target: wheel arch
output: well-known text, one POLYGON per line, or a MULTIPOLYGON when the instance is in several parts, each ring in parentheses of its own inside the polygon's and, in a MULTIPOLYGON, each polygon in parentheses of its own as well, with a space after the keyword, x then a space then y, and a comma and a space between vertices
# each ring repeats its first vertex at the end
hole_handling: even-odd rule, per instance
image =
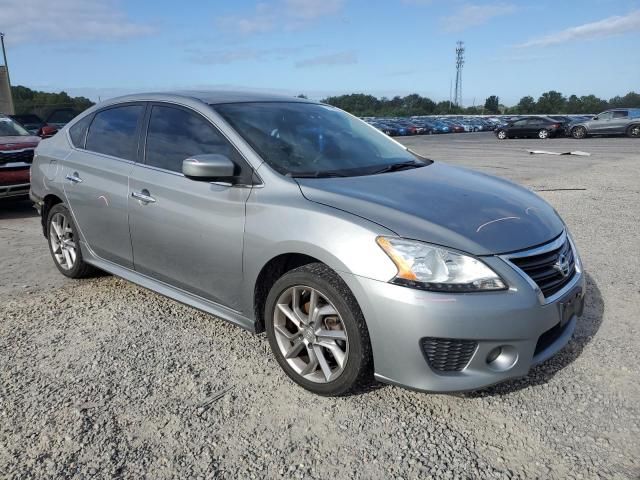
POLYGON ((257 276, 254 286, 253 302, 255 323, 255 331, 260 332, 264 331, 264 310, 268 294, 275 282, 285 274, 290 271, 301 266, 312 263, 321 263, 328 266, 326 263, 313 256, 307 254, 294 252, 289 252, 277 255, 266 262, 261 269, 257 276))
POLYGON ((48 235, 47 228, 47 220, 49 213, 50 209, 55 205, 64 202, 61 198, 54 194, 49 194, 44 197, 43 202, 41 213, 41 222, 43 233, 46 239, 48 235))

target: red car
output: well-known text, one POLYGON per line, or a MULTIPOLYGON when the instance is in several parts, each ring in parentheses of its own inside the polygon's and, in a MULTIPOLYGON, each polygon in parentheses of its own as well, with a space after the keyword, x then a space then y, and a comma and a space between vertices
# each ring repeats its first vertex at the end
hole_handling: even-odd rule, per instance
MULTIPOLYGON (((0 199, 12 197, 22 197, 28 195, 30 186, 30 168, 33 158, 35 149, 42 137, 32 135, 21 125, 9 117, 0 114, 0 199)), ((43 127, 42 139, 53 135, 56 130, 52 127, 43 127)))

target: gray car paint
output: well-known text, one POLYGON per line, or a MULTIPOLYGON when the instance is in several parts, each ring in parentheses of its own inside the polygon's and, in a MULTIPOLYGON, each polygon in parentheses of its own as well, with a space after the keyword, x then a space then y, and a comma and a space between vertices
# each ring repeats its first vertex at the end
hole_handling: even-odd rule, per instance
POLYGON ((345 210, 383 225, 401 236, 447 246, 477 255, 486 255, 520 250, 549 241, 563 232, 563 223, 550 206, 536 194, 510 182, 461 168, 438 163, 424 167, 385 174, 356 177, 323 179, 298 179, 305 197, 313 201, 345 210))
MULTIPOLYGON (((580 272, 553 302, 546 302, 526 278, 497 253, 530 247, 549 241, 563 232, 562 223, 551 207, 534 194, 505 181, 436 163, 420 169, 359 178, 300 180, 282 176, 269 167, 209 104, 239 101, 307 101, 272 95, 225 92, 193 92, 177 94, 140 94, 107 101, 87 111, 38 147, 32 169, 32 198, 40 209, 49 195, 60 198, 70 209, 80 232, 80 246, 86 262, 251 330, 256 330, 255 297, 256 280, 267 263, 280 255, 294 253, 309 255, 335 269, 352 290, 364 314, 370 332, 377 378, 423 390, 449 391, 476 388, 524 374, 542 356, 532 357, 538 335, 559 321, 559 304, 576 289, 584 294, 584 277, 580 272), (171 103, 198 112, 218 127, 255 172, 255 185, 227 186, 195 181, 181 175, 94 154, 71 146, 68 130, 77 120, 103 107, 130 101, 171 103), (374 241, 378 235, 402 235, 478 254, 508 282, 509 290, 484 294, 448 294, 420 291, 388 283, 398 270, 374 241), (479 339, 479 347, 468 368, 455 378, 430 371, 418 347, 418 338, 431 335, 479 339), (484 353, 507 340, 520 349, 518 363, 508 372, 495 372, 482 365, 484 353), (130 227, 131 234, 133 265, 127 262, 127 248, 122 233, 130 227), (145 190, 157 201, 145 205, 130 195, 145 190), (117 174, 99 182, 99 168, 123 170, 117 174), (77 172, 84 181, 71 185, 66 177, 77 172)), ((542 353, 552 355, 567 342, 566 334, 542 353)))

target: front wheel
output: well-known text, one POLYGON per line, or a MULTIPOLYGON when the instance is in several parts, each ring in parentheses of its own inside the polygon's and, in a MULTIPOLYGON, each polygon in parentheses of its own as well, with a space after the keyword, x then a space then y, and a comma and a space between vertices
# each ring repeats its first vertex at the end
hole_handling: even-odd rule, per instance
POLYGON ((294 269, 277 280, 269 293, 266 303, 265 320, 266 333, 273 353, 280 366, 291 379, 309 391, 323 396, 337 396, 351 393, 371 382, 373 365, 369 335, 363 315, 352 293, 342 279, 325 264, 313 263, 294 269))
POLYGON ((628 137, 635 138, 640 138, 640 124, 636 124, 628 127, 627 132, 626 132, 628 137))
POLYGON ((497 138, 501 140, 503 140, 507 138, 507 132, 504 130, 499 130, 497 133, 497 138))
POLYGON ((571 131, 571 136, 576 139, 582 139, 586 137, 586 131, 585 127, 579 126, 578 127, 574 127, 571 131))
POLYGON ((547 129, 540 129, 538 133, 538 138, 542 139, 546 139, 549 138, 549 133, 547 129))

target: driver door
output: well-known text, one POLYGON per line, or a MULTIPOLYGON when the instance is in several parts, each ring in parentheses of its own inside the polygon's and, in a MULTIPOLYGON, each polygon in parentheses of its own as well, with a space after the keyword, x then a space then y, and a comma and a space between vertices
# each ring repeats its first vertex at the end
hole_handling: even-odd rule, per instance
POLYGON ((239 170, 251 169, 227 139, 202 115, 190 109, 166 104, 156 103, 149 110, 144 147, 143 162, 135 166, 130 176, 129 197, 129 218, 135 270, 150 277, 238 311, 240 304, 239 294, 242 281, 242 260, 246 203, 251 189, 245 185, 228 185, 189 179, 182 174, 182 161, 190 156, 201 154, 223 154, 235 162, 239 170))
POLYGON ((613 116, 613 112, 609 111, 610 112, 604 112, 598 115, 596 121, 595 119, 590 122, 589 121, 590 133, 599 134, 603 134, 608 133, 611 129, 611 123, 613 116))

